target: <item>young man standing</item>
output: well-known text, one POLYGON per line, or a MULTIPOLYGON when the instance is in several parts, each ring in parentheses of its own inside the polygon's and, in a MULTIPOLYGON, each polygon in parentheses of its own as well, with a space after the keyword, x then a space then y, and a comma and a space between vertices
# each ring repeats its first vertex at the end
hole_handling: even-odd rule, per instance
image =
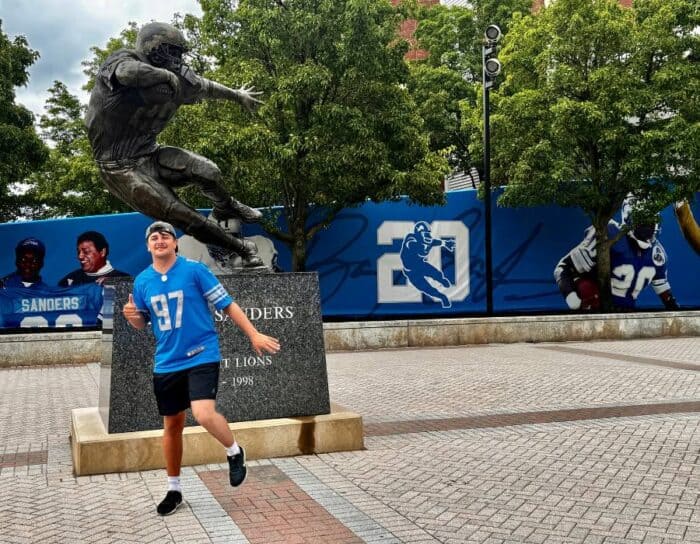
POLYGON ((208 302, 224 312, 249 338, 254 351, 259 355, 265 352, 273 354, 281 350, 277 339, 259 333, 209 269, 201 263, 178 256, 176 235, 173 225, 157 220, 146 229, 146 243, 154 263, 136 277, 132 294, 123 308, 123 314, 133 328, 143 329, 150 319, 156 342, 154 373, 154 389, 160 414, 164 417, 163 447, 168 477, 168 492, 156 509, 161 516, 173 513, 182 503, 180 476, 183 444, 182 437, 185 421, 185 410, 190 407, 196 420, 225 447, 229 465, 230 484, 235 487, 244 482, 246 475, 245 452, 236 442, 224 416, 216 411, 215 402, 218 385, 220 353, 218 339, 208 302))

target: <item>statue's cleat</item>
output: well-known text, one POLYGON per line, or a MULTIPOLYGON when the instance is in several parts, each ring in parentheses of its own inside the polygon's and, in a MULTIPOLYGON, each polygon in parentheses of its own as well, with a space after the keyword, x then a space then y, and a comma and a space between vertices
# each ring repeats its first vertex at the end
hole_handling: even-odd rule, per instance
POLYGON ((241 254, 243 267, 247 269, 253 269, 258 268, 263 269, 267 269, 267 267, 262 260, 257 254, 258 249, 255 243, 249 240, 243 239, 242 242, 245 249, 241 254))
POLYGON ((261 212, 242 203, 233 198, 231 198, 229 205, 224 208, 214 207, 212 214, 217 221, 221 221, 227 219, 239 219, 246 223, 255 223, 261 220, 263 216, 261 212))
POLYGON ((264 262, 257 254, 257 247, 254 242, 247 240, 241 239, 242 246, 240 251, 235 251, 231 249, 222 248, 218 246, 210 244, 206 245, 208 253, 211 257, 218 265, 221 269, 238 269, 242 268, 250 270, 253 269, 267 270, 268 269, 264 262))
POLYGON ((253 255, 249 257, 242 257, 243 268, 248 269, 267 269, 267 267, 260 257, 256 255, 253 255))

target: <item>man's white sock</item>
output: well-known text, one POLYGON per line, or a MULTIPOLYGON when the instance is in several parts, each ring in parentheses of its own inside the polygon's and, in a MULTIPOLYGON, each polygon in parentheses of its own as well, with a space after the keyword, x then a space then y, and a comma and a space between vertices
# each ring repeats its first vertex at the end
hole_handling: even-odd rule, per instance
POLYGON ((240 452, 240 448, 235 440, 231 447, 226 448, 226 452, 227 456, 231 457, 236 455, 240 452))
POLYGON ((181 493, 182 491, 180 479, 180 476, 168 476, 168 491, 177 491, 181 493))

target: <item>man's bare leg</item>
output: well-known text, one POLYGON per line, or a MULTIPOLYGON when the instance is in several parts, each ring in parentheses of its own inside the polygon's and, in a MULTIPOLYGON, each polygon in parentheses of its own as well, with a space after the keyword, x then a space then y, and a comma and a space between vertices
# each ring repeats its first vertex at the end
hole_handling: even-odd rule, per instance
POLYGON ((173 514, 183 503, 181 486, 180 481, 180 472, 182 460, 183 444, 182 434, 185 422, 185 412, 184 411, 172 416, 164 416, 164 428, 162 444, 166 465, 166 469, 168 477, 168 490, 166 496, 158 505, 156 510, 159 515, 164 516, 173 514))
POLYGON ((191 401, 192 413, 199 423, 226 448, 227 458, 229 466, 229 481, 232 487, 236 487, 242 484, 245 480, 247 475, 246 458, 244 449, 236 444, 232 433, 224 416, 218 413, 215 408, 215 401, 208 399, 191 401))
POLYGON ((179 476, 182 462, 183 442, 182 435, 185 423, 185 411, 173 416, 164 416, 164 431, 162 444, 166 465, 167 474, 172 477, 179 476))
POLYGON ((202 426, 226 448, 231 447, 235 441, 232 433, 224 416, 217 412, 215 408, 215 400, 205 399, 202 400, 196 400, 191 402, 191 407, 193 415, 199 424, 202 426))

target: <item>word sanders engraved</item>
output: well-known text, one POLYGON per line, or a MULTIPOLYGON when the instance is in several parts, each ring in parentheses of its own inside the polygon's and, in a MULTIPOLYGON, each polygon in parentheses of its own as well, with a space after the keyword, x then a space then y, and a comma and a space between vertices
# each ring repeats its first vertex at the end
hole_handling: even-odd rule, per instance
MULTIPOLYGON (((269 307, 248 307, 242 308, 246 315, 251 321, 262 320, 292 319, 294 316, 294 306, 271 306, 269 307)), ((221 311, 215 310, 213 313, 217 322, 220 322, 228 320, 228 316, 221 311)))

